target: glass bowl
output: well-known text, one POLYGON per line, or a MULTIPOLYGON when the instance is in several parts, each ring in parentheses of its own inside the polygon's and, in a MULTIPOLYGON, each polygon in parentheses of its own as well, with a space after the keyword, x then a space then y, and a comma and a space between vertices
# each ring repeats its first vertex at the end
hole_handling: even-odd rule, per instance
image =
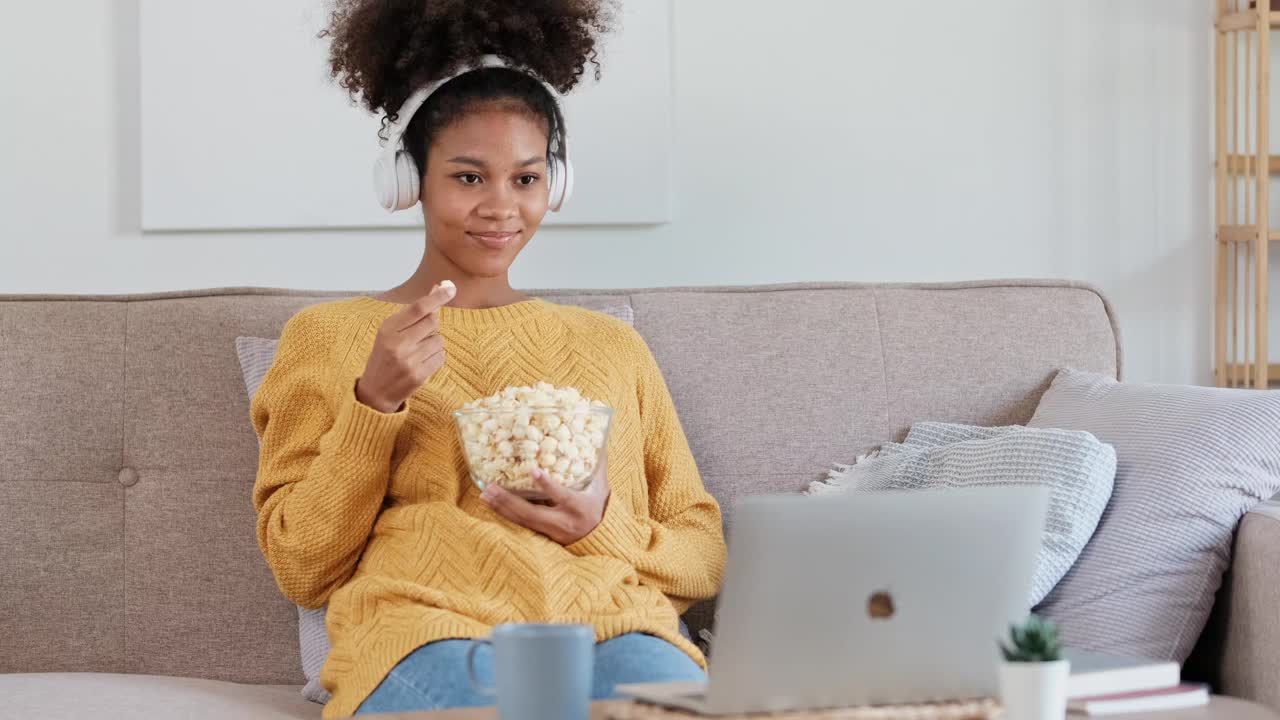
POLYGON ((463 408, 452 413, 472 480, 481 491, 491 483, 530 500, 545 500, 545 495, 531 476, 533 469, 539 467, 547 471, 552 480, 569 489, 579 491, 589 486, 596 470, 605 459, 613 410, 600 402, 575 407, 519 405, 512 409, 463 408))

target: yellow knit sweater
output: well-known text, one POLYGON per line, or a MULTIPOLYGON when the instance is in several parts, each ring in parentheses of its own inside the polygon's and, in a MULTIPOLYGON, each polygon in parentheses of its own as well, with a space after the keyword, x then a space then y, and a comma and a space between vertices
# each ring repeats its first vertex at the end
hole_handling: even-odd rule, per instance
POLYGON ((327 627, 333 647, 320 678, 333 697, 323 710, 326 718, 350 716, 398 662, 420 646, 440 639, 486 637, 494 625, 506 622, 563 622, 591 624, 600 641, 633 631, 667 639, 705 666, 699 650, 678 633, 678 616, 695 601, 715 595, 726 559, 718 504, 704 489, 663 378, 644 340, 629 325, 601 313, 534 300, 488 309, 443 308, 441 333, 446 341, 446 364, 396 413, 386 415, 355 401, 354 390, 382 320, 403 306, 363 297, 307 307, 286 323, 275 360, 250 406, 262 447, 253 495, 259 544, 283 594, 306 608, 328 604, 327 627), (450 411, 510 385, 531 385, 539 381, 574 387, 616 410, 607 449, 611 497, 602 523, 584 539, 567 547, 495 515, 469 479, 450 411))

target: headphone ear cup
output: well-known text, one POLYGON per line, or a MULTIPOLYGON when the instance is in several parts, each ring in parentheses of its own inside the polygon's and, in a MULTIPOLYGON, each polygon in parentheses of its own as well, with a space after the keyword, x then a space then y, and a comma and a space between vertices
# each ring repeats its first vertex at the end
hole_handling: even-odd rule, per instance
POLYGON ((397 173, 395 167, 395 160, 393 156, 384 153, 377 158, 373 170, 373 177, 375 193, 380 205, 389 212, 396 210, 396 199, 398 192, 397 173))
POLYGON ((567 203, 572 196, 574 188, 574 170, 572 162, 566 157, 564 161, 564 171, 563 194, 561 200, 561 205, 567 203))
POLYGON ((410 154, 402 149, 395 153, 395 173, 397 177, 397 191, 395 210, 402 210, 412 207, 419 201, 420 189, 420 177, 415 164, 410 154))
POLYGON ((556 212, 560 211, 571 195, 573 188, 573 170, 572 163, 567 158, 562 160, 553 156, 550 164, 549 201, 549 209, 556 212))

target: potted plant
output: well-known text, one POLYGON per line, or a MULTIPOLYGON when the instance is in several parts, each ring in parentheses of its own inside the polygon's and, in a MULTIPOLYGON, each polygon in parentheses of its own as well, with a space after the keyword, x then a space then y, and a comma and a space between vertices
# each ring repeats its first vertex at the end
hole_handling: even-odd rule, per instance
POLYGON ((1069 661, 1062 658, 1058 629, 1052 622, 1031 614, 1024 624, 1011 626, 1008 642, 999 644, 1005 661, 1000 666, 999 679, 1001 699, 1007 720, 1061 720, 1065 717, 1069 674, 1069 661))

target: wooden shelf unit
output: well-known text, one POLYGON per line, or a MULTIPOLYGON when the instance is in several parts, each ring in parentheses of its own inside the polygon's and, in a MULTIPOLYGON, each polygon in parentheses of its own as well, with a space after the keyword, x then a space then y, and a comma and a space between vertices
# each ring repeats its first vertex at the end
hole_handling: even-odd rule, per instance
POLYGON ((1272 241, 1280 241, 1280 228, 1272 229, 1269 208, 1269 186, 1272 175, 1280 175, 1280 155, 1270 155, 1270 32, 1280 26, 1280 11, 1272 11, 1269 0, 1251 4, 1249 0, 1215 0, 1215 189, 1216 257, 1214 343, 1214 379, 1217 386, 1265 388, 1280 380, 1280 366, 1268 363, 1268 249, 1272 241))

